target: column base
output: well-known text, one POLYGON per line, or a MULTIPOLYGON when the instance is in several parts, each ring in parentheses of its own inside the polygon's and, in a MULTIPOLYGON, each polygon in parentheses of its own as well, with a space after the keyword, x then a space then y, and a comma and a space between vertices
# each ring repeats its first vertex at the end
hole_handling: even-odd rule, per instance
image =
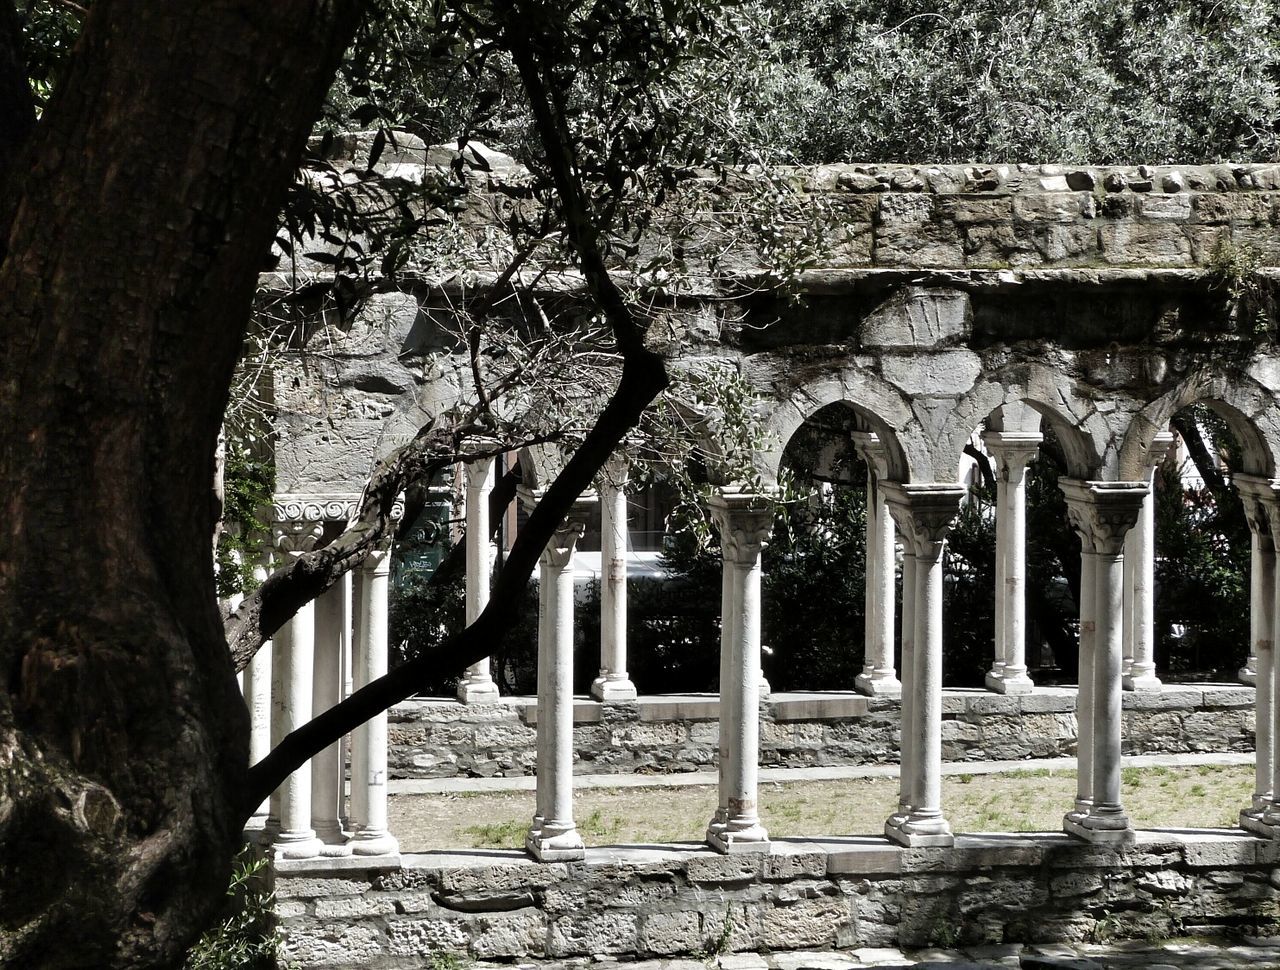
POLYGON ((1256 686, 1257 678, 1257 670, 1247 665, 1238 670, 1238 680, 1242 683, 1249 685, 1256 686))
POLYGON ((496 703, 500 698, 497 684, 491 680, 482 682, 476 682, 464 681, 459 683, 457 694, 457 700, 464 704, 475 704, 496 703))
POLYGON ((567 827, 545 823, 530 828, 526 837, 525 848, 537 861, 553 862, 581 860, 585 858, 585 847, 575 827, 567 827))
POLYGON ((1063 829, 1066 834, 1093 844, 1116 845, 1132 843, 1136 834, 1130 825, 1127 817, 1122 814, 1102 816, 1092 814, 1082 815, 1075 813, 1069 813, 1064 818, 1063 829))
POLYGON ((902 686, 900 681, 892 676, 859 674, 855 679, 855 691, 861 694, 875 697, 900 698, 902 693, 902 686))
POLYGON ((305 833, 279 833, 272 845, 273 853, 277 859, 307 859, 316 858, 321 855, 325 845, 312 831, 305 833))
POLYGON ((1245 810, 1240 813, 1239 825, 1245 830, 1271 840, 1280 840, 1280 817, 1272 815, 1269 821, 1266 813, 1257 813, 1250 810, 1245 810))
POLYGON ((351 854, 351 848, 343 832, 336 824, 329 828, 316 827, 316 836, 322 844, 320 852, 320 857, 331 858, 343 857, 351 854))
POLYGON ((636 700, 638 695, 635 686, 629 678, 617 679, 609 679, 602 677, 598 677, 593 682, 590 689, 591 696, 602 702, 631 701, 636 700))
POLYGON ((903 816, 895 815, 886 821, 884 832, 887 839, 896 844, 906 847, 950 847, 954 845, 954 837, 946 820, 942 817, 914 818, 910 815, 903 816))
POLYGON ((1009 674, 1002 668, 999 674, 994 670, 987 674, 985 680, 986 689, 998 693, 1009 695, 1017 695, 1033 693, 1035 688, 1034 683, 1026 672, 1009 674))
POLYGON ((399 855, 398 841, 387 832, 358 832, 350 838, 347 844, 351 854, 361 857, 399 855))
POLYGON ((1140 693, 1159 693, 1163 686, 1161 681, 1153 674, 1126 674, 1122 679, 1122 686, 1124 690, 1140 693))
POLYGON ((768 852, 770 847, 768 832, 758 822, 739 829, 733 829, 731 823, 714 832, 709 827, 707 837, 707 844, 715 850, 723 854, 738 854, 754 852, 768 852))

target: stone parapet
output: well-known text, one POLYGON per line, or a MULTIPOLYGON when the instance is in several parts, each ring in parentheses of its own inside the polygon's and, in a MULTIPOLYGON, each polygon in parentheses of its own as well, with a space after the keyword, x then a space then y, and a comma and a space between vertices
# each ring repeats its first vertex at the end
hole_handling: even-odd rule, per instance
MULTIPOLYGON (((389 765, 392 779, 412 779, 533 775, 537 709, 528 698, 509 698, 496 705, 465 705, 443 700, 415 700, 396 706, 391 713, 389 765)), ((715 695, 644 696, 631 703, 603 703, 579 698, 574 707, 575 771, 588 774, 677 773, 707 770, 716 763, 719 703, 715 695)), ((761 704, 760 763, 762 767, 817 767, 896 763, 899 749, 899 701, 846 693, 776 693, 761 704)), ((975 690, 947 690, 943 697, 942 748, 944 760, 957 762, 1074 756, 1077 734, 1074 688, 1039 688, 1030 695, 1001 695, 975 690)), ((1254 750, 1254 689, 1211 685, 1171 686, 1152 694, 1124 694, 1124 751, 1126 755, 1254 750)))
POLYGON ((1081 844, 1064 835, 959 835, 951 848, 904 849, 872 836, 775 841, 768 853, 722 856, 700 846, 641 846, 589 848, 582 862, 538 864, 513 851, 477 851, 406 856, 398 869, 327 868, 313 863, 277 863, 274 885, 285 960, 303 970, 421 966, 444 952, 487 961, 531 958, 705 956, 708 952, 976 945, 1014 939, 1031 943, 1074 942, 1105 935, 1112 940, 1230 932, 1270 936, 1280 933, 1272 871, 1280 860, 1280 844, 1221 829, 1193 832, 1139 832, 1134 843, 1118 849, 1081 844))

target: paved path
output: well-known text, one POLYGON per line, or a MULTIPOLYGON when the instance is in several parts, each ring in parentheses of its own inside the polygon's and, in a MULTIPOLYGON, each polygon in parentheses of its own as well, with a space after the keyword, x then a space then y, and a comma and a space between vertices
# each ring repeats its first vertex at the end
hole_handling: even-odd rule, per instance
POLYGON ((736 953, 701 960, 679 959, 629 962, 600 957, 568 961, 542 961, 526 964, 468 964, 471 970, 624 970, 862 970, 869 967, 879 970, 1013 970, 1218 970, 1278 970, 1280 966, 1280 940, 1207 941, 1202 939, 1155 942, 1131 942, 1108 945, 1034 945, 1006 944, 955 950, 904 951, 892 948, 863 948, 847 951, 790 951, 770 954, 736 953))
MULTIPOLYGON (((467 792, 533 791, 537 783, 534 776, 510 777, 418 779, 392 779, 387 786, 391 795, 410 795, 467 792)), ((719 782, 716 771, 670 774, 614 774, 574 775, 574 786, 579 789, 714 786, 719 782)), ((760 769, 760 781, 765 782, 799 782, 899 776, 898 764, 760 769)), ((1076 771, 1076 758, 1055 758, 1004 761, 943 762, 943 775, 978 775, 1045 770, 1076 771)), ((1123 766, 1139 767, 1255 764, 1253 752, 1143 755, 1124 757, 1123 766)))

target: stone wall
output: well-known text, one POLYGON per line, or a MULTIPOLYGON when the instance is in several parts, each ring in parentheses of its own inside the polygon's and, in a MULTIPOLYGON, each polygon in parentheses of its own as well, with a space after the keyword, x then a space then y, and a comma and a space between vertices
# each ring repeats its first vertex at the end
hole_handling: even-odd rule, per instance
POLYGON ((1280 934, 1275 871, 1280 844, 1225 831, 1145 832, 1123 850, 1090 846, 1061 835, 960 836, 949 849, 903 849, 871 836, 776 842, 769 854, 720 856, 704 848, 637 846, 588 849, 585 862, 538 864, 513 851, 406 856, 401 866, 378 871, 351 859, 346 869, 318 868, 315 863, 278 862, 275 886, 286 959, 302 969, 421 967, 442 951, 482 959, 594 956, 700 956, 723 950, 969 945, 1014 940, 1035 943, 1246 931, 1260 935, 1280 934))
MULTIPOLYGON (((537 712, 531 698, 508 698, 498 705, 467 706, 443 700, 417 700, 398 705, 390 714, 389 767, 392 779, 533 775, 537 712)), ((711 695, 648 697, 626 704, 579 700, 575 706, 575 770, 581 774, 690 772, 709 769, 715 765, 718 736, 718 699, 711 695)), ((899 702, 840 693, 778 694, 762 703, 760 762, 765 767, 814 767, 897 762, 899 736, 899 702)), ((951 761, 1013 760, 1074 755, 1077 731, 1074 688, 1043 688, 1024 696, 953 690, 944 692, 943 759, 951 761)), ((1126 754, 1251 751, 1254 743, 1254 689, 1246 687, 1177 686, 1152 694, 1125 693, 1124 749, 1126 754)))

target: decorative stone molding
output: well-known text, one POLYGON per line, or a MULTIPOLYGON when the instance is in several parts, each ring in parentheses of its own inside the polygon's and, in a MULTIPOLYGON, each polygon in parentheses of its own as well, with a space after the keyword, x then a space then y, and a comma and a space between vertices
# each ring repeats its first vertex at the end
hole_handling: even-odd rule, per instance
POLYGON ((1123 552, 1125 535, 1137 523, 1143 501, 1151 490, 1147 482, 1107 482, 1060 478, 1059 486, 1066 497, 1071 524, 1080 536, 1085 547, 1101 555, 1118 556, 1123 552))
MULTIPOLYGON (((360 503, 360 495, 306 495, 284 494, 275 497, 273 503, 273 521, 278 523, 295 521, 318 522, 347 522, 355 515, 360 503)), ((391 519, 396 522, 404 516, 405 507, 403 499, 397 499, 392 508, 391 519)))

